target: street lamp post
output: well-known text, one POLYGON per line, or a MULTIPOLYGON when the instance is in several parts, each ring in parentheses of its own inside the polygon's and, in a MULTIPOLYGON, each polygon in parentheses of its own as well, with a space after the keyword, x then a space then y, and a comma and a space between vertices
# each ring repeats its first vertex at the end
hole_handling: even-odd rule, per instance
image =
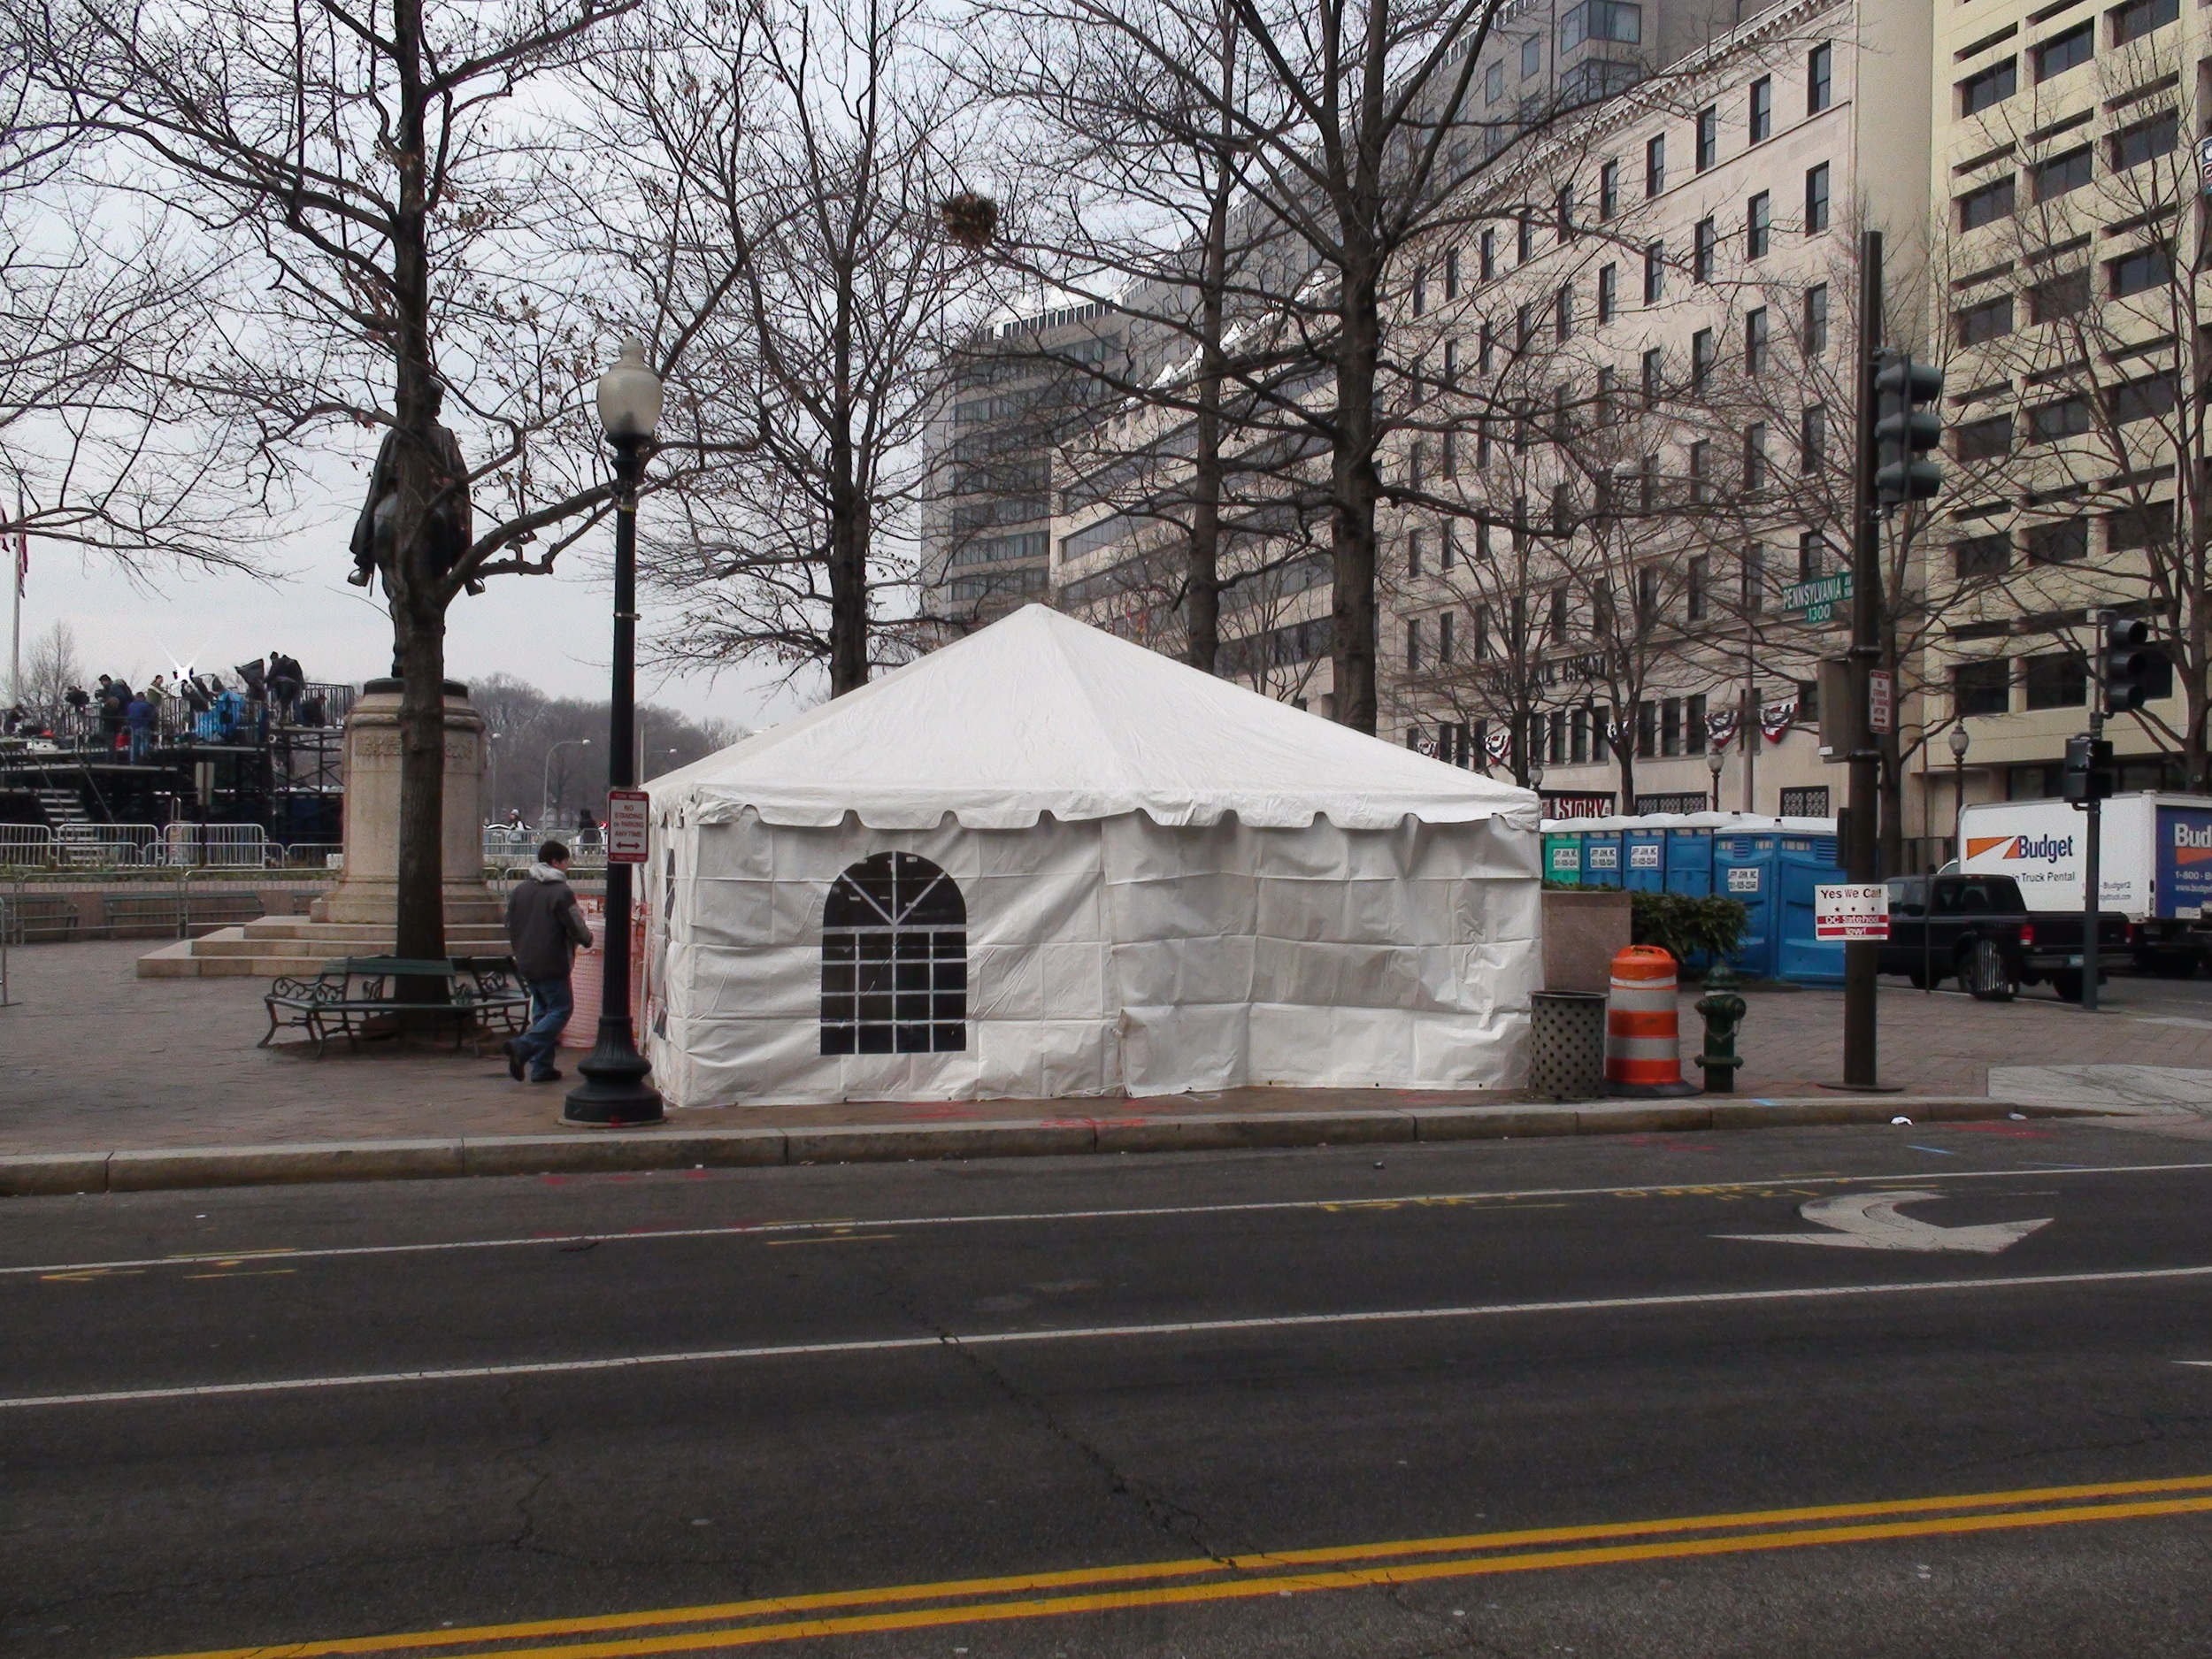
MULTIPOLYGON (((646 362, 641 341, 626 340, 618 363, 601 375, 596 390, 597 409, 604 434, 615 451, 616 520, 611 686, 608 773, 610 790, 627 790, 636 785, 637 733, 634 702, 636 498, 647 449, 662 410, 663 384, 646 362)), ((569 1123, 614 1125, 663 1121, 662 1097, 648 1082, 650 1065, 637 1050, 630 1015, 632 864, 611 858, 607 865, 603 990, 595 1047, 578 1069, 587 1080, 567 1094, 563 1118, 569 1123)))
POLYGON ((1962 723, 1954 726, 1948 737, 1948 747, 1955 763, 1955 791, 1954 859, 1962 859, 1962 852, 1963 764, 1970 747, 1970 738, 1962 723))
POLYGON ((539 828, 541 837, 547 827, 546 821, 549 814, 549 767, 551 759, 560 748, 575 746, 588 747, 592 741, 588 737, 576 740, 563 740, 553 744, 547 750, 541 768, 541 811, 539 828))
POLYGON ((1724 764, 1724 752, 1716 746, 1709 750, 1707 764, 1711 780, 1711 809, 1717 812, 1720 810, 1721 780, 1724 764))

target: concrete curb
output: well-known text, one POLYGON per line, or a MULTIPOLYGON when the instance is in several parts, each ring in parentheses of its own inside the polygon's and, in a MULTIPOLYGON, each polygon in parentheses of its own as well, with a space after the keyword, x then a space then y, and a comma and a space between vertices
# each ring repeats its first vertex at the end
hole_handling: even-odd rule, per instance
POLYGON ((0 1155, 0 1196, 61 1195, 295 1183, 613 1172, 916 1160, 1275 1148, 1640 1133, 1688 1133, 1803 1125, 1888 1123, 1898 1115, 1920 1122, 2117 1116, 2108 1107, 2021 1104, 1984 1098, 1847 1097, 1775 1100, 1714 1095, 1680 1101, 1421 1107, 1371 1111, 1105 1118, 786 1128, 684 1129, 284 1145, 0 1155))

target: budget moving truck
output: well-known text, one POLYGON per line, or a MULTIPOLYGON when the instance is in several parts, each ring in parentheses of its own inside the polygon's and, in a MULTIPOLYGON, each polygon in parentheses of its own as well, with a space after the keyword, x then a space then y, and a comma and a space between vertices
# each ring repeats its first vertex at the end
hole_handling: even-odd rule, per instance
MULTIPOLYGON (((2212 797, 2147 793, 2118 795, 2103 803, 2100 864, 2101 909, 2127 916, 2138 965, 2167 977, 2188 977, 2212 949, 2212 797)), ((2062 799, 1968 805, 1961 817, 1962 872, 2008 875, 2016 882, 2030 912, 2081 912, 2085 816, 2062 799)))

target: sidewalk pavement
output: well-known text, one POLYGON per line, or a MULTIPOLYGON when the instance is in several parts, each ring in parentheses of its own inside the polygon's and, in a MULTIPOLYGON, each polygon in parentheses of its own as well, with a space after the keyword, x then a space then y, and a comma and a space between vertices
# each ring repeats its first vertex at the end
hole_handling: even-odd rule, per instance
MULTIPOLYGON (((2094 1017, 2043 997, 2002 1005, 1886 987, 1880 998, 1885 1080, 1905 1093, 1854 1099, 1823 1091, 1840 1078, 1840 993, 1755 992, 1741 1046, 1746 1063, 1736 1095, 1554 1106, 1480 1092, 1252 1089, 1142 1100, 847 1104, 682 1110, 664 1128, 574 1133, 559 1122, 564 1086, 513 1083, 501 1057, 411 1042, 335 1046, 319 1062, 307 1042, 255 1047, 266 1025, 257 980, 136 979, 127 941, 24 948, 12 955, 11 990, 20 1004, 0 1012, 0 1192, 90 1190, 297 1179, 1317 1144, 1870 1121, 2030 1112, 2131 1111, 2175 1131, 2212 1133, 2212 987, 2130 980, 2115 988, 2115 1010, 2094 1017), (2179 1067, 2147 1087, 2099 1086, 2108 1070, 2179 1067), (1991 1062, 2003 1065, 2016 1098, 1990 1099, 1991 1062)), ((1700 1045, 1694 988, 1682 999, 1685 1056, 1700 1045)))

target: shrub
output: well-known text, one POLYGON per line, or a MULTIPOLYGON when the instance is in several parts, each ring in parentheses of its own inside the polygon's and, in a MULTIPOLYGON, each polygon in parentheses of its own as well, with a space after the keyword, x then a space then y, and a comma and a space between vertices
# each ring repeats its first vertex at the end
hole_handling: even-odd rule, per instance
POLYGON ((1699 897, 1671 892, 1636 892, 1632 894, 1632 942, 1664 948, 1682 964, 1708 956, 1724 956, 1735 949, 1747 924, 1747 911, 1741 902, 1724 896, 1699 897))

